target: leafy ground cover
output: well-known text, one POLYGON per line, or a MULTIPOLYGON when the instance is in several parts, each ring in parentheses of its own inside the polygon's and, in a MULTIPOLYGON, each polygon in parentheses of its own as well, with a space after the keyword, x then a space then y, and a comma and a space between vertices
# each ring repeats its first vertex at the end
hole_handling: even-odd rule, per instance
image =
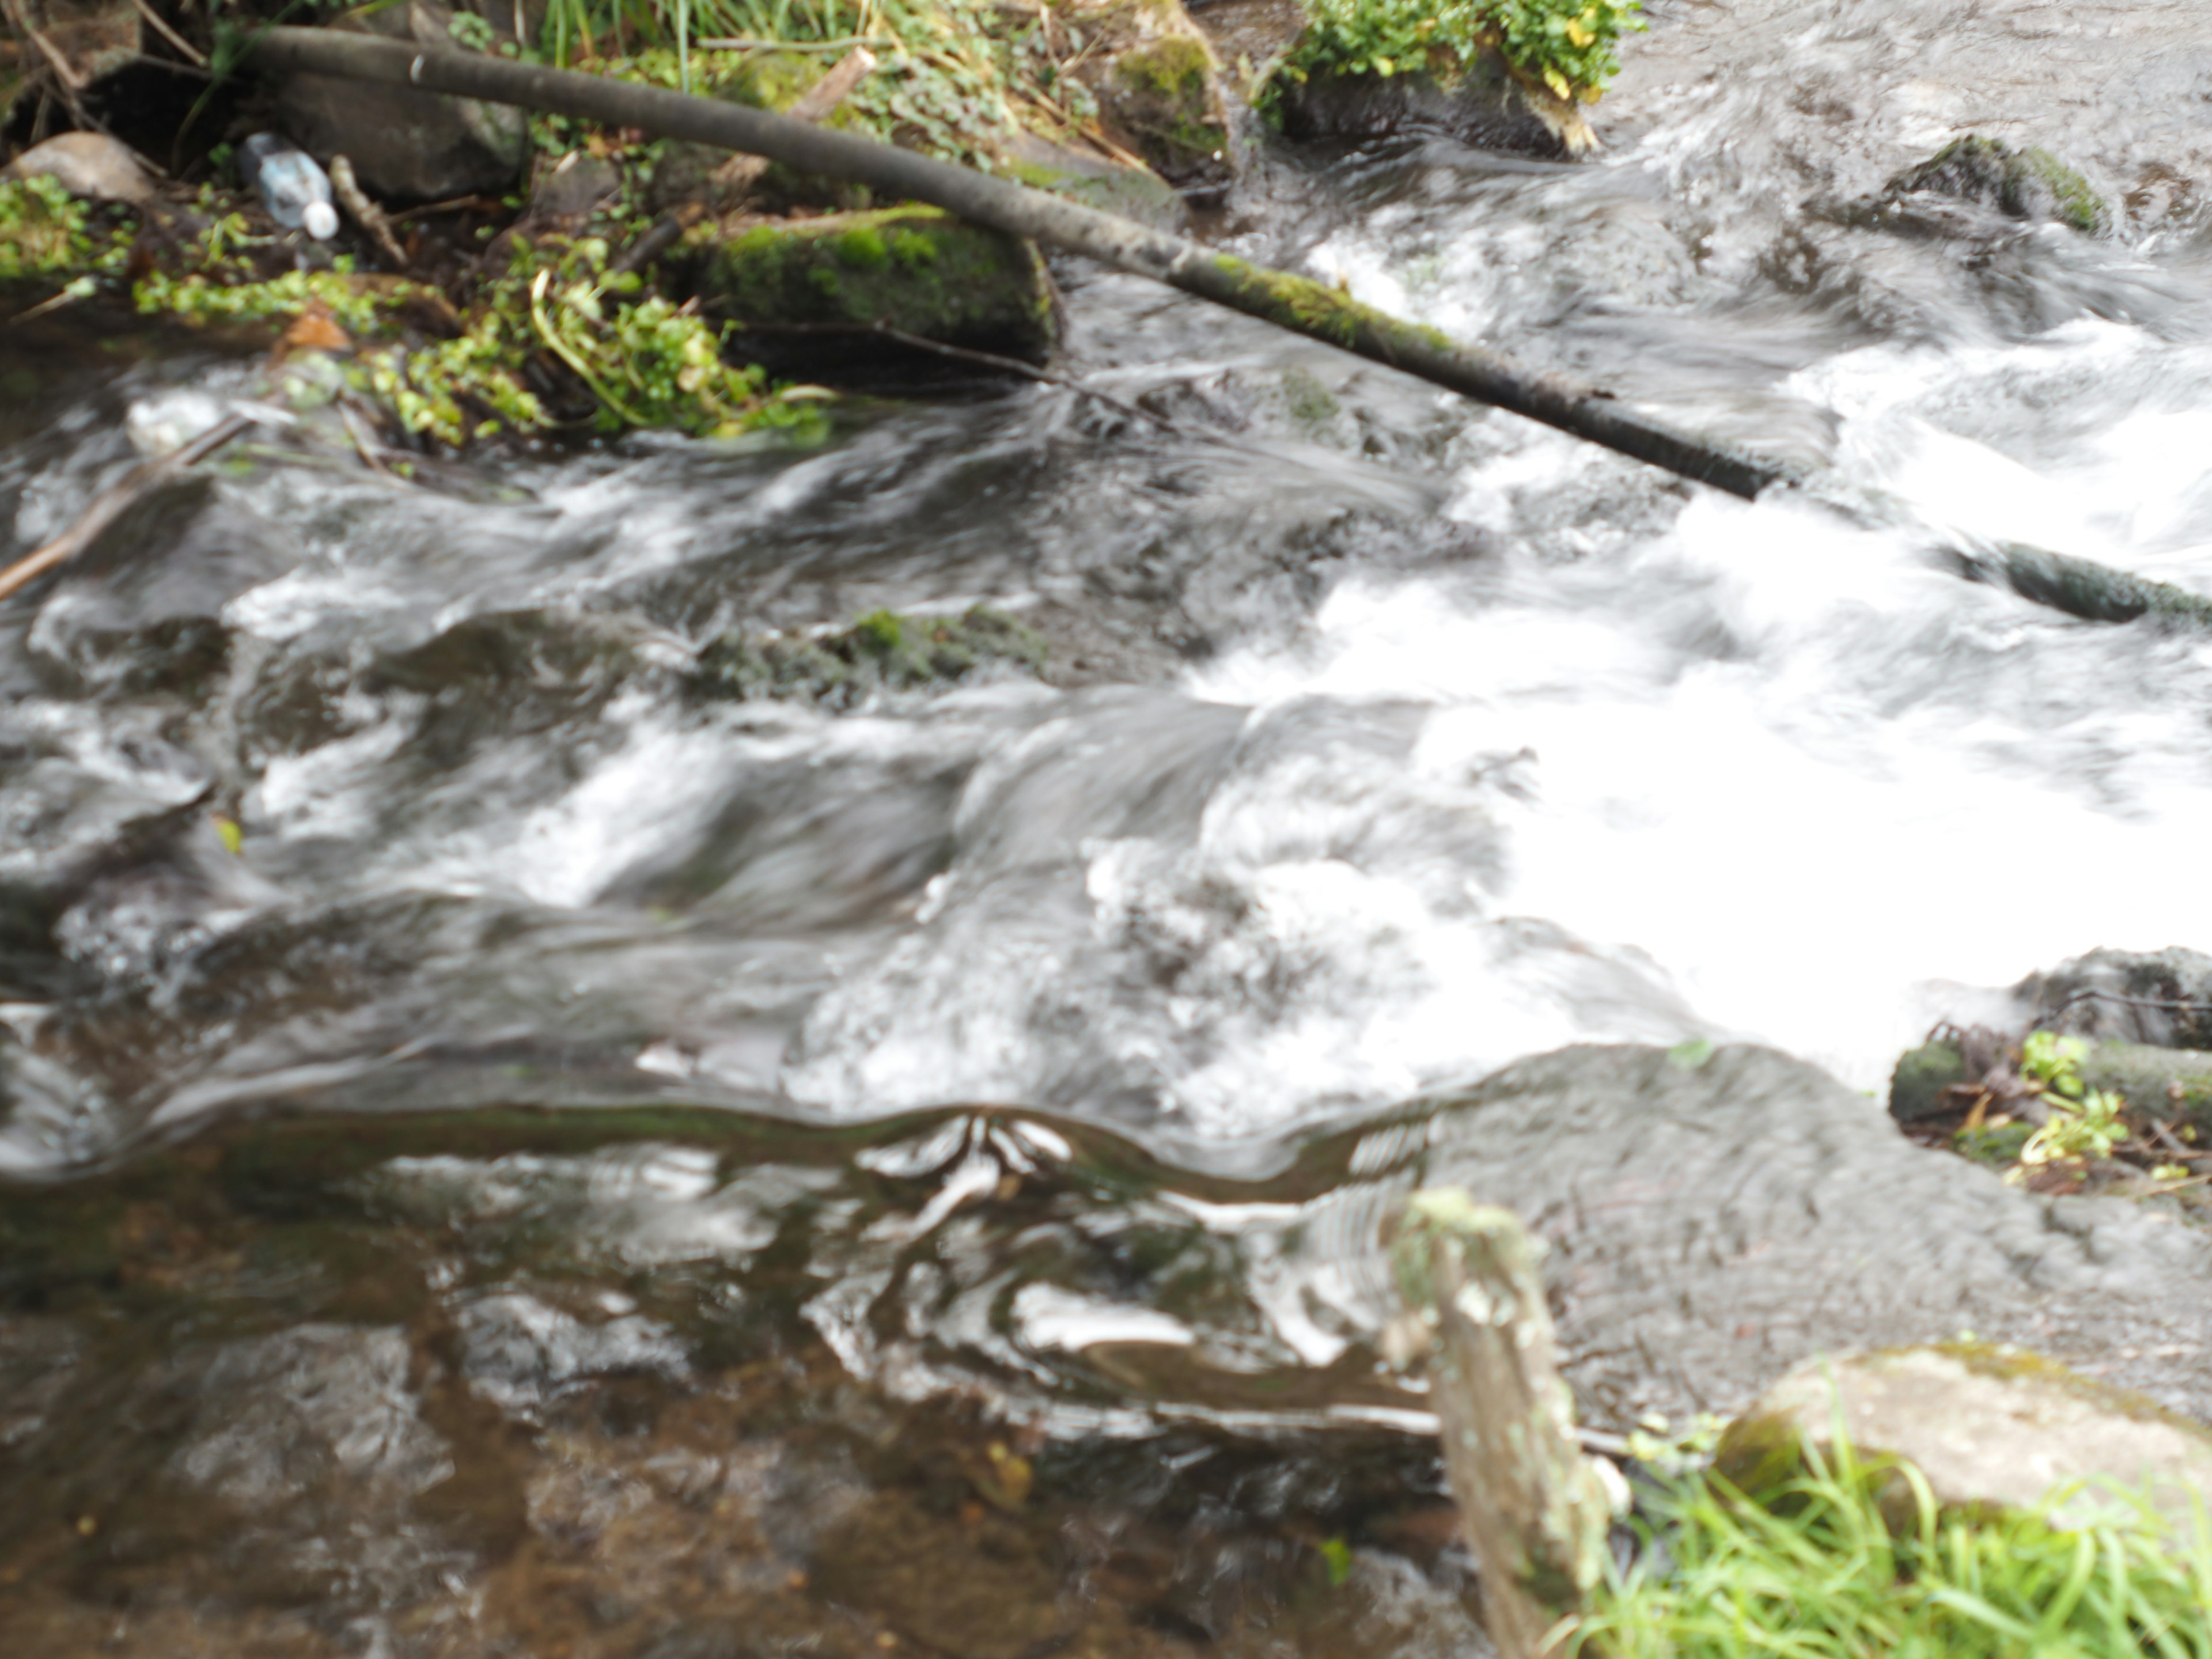
POLYGON ((1622 34, 1643 29, 1639 0, 1305 0, 1313 20, 1275 73, 1279 78, 1299 82, 1317 73, 1376 76, 1425 73, 1449 87, 1463 77, 1468 64, 1486 52, 1498 52, 1518 76, 1565 100, 1595 101, 1619 67, 1616 47, 1622 34))

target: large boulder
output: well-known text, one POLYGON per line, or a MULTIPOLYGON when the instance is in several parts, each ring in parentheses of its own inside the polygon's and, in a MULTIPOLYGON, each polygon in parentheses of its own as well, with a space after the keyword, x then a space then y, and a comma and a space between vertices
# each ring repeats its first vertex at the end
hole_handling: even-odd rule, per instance
MULTIPOLYGON (((518 181, 529 153, 528 117, 518 108, 452 98, 407 88, 386 87, 301 73, 286 77, 278 88, 276 103, 281 124, 296 143, 326 165, 333 155, 346 155, 362 185, 379 197, 422 201, 505 191, 518 181)), ((454 13, 440 0, 409 0, 406 4, 350 14, 329 27, 349 28, 445 48, 459 47, 451 28, 454 13)))
POLYGON ((1486 51, 1446 79, 1425 71, 1382 76, 1319 70, 1281 88, 1276 105, 1285 132, 1295 137, 1367 140, 1409 131, 1438 131, 1477 148, 1556 159, 1577 158, 1598 148, 1597 137, 1577 106, 1514 76, 1498 53, 1486 51))
MULTIPOLYGON (((2212 1411, 2212 1313, 2199 1289, 2212 1274, 2212 1240, 2173 1219, 2113 1200, 2043 1197, 2006 1186, 1993 1171, 1908 1142, 1880 1105, 1802 1061, 1760 1048, 1724 1047, 1698 1064, 1651 1048, 1576 1048, 1522 1061, 1436 1105, 1428 1119, 1371 1130, 1353 1166, 1376 1168, 1371 1197, 1330 1201, 1385 1208, 1401 1185, 1465 1187, 1480 1201, 1511 1206, 1551 1248, 1547 1265, 1571 1381, 1586 1413, 1628 1423, 1646 1411, 1739 1410, 1778 1375, 1821 1353, 1951 1340, 1963 1330, 2049 1352, 2197 1415, 2212 1411)), ((1315 1216, 1298 1224, 1317 1236, 1342 1226, 1315 1216)))
POLYGON ((1079 0, 1069 10, 1070 21, 1097 44, 1082 53, 1077 73, 1097 102, 1102 129, 1113 143, 1139 157, 1164 179, 1181 187, 1217 186, 1226 182, 1235 168, 1232 137, 1215 58, 1206 36, 1176 0, 1079 0))
POLYGON ((2150 953, 2100 949, 2022 981, 2012 992, 2030 1026, 2093 1038, 2185 1049, 2212 1050, 2212 956, 2178 946, 2150 953))
POLYGON ((2029 1352, 1958 1343, 1856 1354, 1800 1365, 1770 1389, 1724 1435, 1716 1463, 1720 1472, 1748 1491, 1764 1491, 1795 1472, 1808 1448, 1832 1467, 1838 1427, 1862 1460, 1902 1459, 1920 1471, 1937 1504, 1948 1509, 2027 1508, 2051 1499, 2062 1519, 2084 1519, 2113 1500, 2113 1487, 2141 1494, 2175 1522, 2185 1523, 2195 1505, 2212 1505, 2212 1430, 2029 1352))
POLYGON ((710 313, 765 334, 846 331, 860 337, 879 323, 906 333, 953 345, 1040 362, 1048 355, 1055 337, 1055 303, 1042 259, 1032 246, 999 232, 974 226, 930 207, 904 207, 753 224, 733 234, 708 230, 699 281, 700 293, 710 313))

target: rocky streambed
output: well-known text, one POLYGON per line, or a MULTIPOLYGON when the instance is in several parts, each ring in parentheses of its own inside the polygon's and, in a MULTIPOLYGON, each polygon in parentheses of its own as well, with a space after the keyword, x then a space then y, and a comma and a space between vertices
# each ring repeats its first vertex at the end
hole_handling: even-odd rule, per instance
MULTIPOLYGON (((1887 1109, 1891 1067, 1937 1024, 2190 1044, 2189 1022, 2091 1024, 2163 994, 2092 962, 2071 1011, 2002 989, 2085 952, 2212 941, 2188 873, 2212 810, 2203 640, 2166 623, 2081 624, 1926 563, 1917 544, 1788 498, 1738 506, 1128 281, 1061 267, 1058 368, 1153 417, 1054 386, 979 380, 831 404, 806 443, 648 434, 415 456, 411 480, 281 426, 146 500, 75 564, 0 605, 0 1630, 11 1653, 602 1654, 1480 1650, 1421 1394, 1383 1366, 1382 1222, 1416 1184, 1461 1182, 1544 1237, 1570 1380, 1599 1433, 1737 1408, 1810 1355, 1874 1342, 2021 1341, 2199 1419, 2212 1415, 2205 1238, 2179 1201, 2045 1190, 1908 1136, 1887 1109)), ((1195 179, 1211 236, 1849 477, 1975 536, 2023 536, 2190 586, 2209 586, 2201 98, 2212 40, 2188 7, 2073 10, 1655 6, 1579 162, 1479 150, 1441 133, 1258 141, 1237 183, 1195 179), (2036 162, 2040 148, 2096 198, 2086 218, 2036 162)), ((12 328, 0 367, 0 557, 40 545, 150 448, 267 393, 263 343, 98 333, 66 308, 12 328)))

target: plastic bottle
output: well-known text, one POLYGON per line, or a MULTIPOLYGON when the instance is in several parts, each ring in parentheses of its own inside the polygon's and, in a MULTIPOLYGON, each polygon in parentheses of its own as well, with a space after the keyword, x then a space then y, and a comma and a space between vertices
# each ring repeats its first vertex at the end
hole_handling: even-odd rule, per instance
POLYGON ((245 139, 238 152, 242 173, 258 190, 272 217, 282 226, 304 228, 317 240, 327 240, 337 231, 338 222, 328 178, 313 159, 276 133, 262 132, 245 139))

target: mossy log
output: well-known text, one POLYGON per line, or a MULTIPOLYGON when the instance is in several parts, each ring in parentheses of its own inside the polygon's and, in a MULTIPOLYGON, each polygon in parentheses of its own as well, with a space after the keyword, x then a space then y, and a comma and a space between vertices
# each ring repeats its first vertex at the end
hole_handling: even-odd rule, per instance
POLYGON ((1462 1188, 1418 1192, 1408 1201, 1393 1249, 1394 1266, 1408 1311, 1431 1331, 1431 1400, 1441 1422, 1447 1474, 1480 1574, 1484 1622, 1502 1659, 1538 1659, 1558 1622, 1578 1612, 1598 1582, 1612 1513, 1607 1489, 1576 1442, 1570 1391, 1558 1372, 1553 1330, 1537 1267, 1538 1248, 1510 1211, 1476 1204, 1462 1188))
POLYGON ((322 74, 501 102, 769 157, 796 171, 866 185, 881 199, 927 202, 972 222, 1169 284, 1747 499, 1800 474, 1790 464, 1754 455, 1726 441, 1679 430, 1589 385, 1520 367, 1502 356, 1367 307, 1326 283, 1250 264, 1190 241, 1060 198, 862 137, 744 106, 537 64, 326 30, 270 27, 252 46, 255 66, 264 71, 322 74))

